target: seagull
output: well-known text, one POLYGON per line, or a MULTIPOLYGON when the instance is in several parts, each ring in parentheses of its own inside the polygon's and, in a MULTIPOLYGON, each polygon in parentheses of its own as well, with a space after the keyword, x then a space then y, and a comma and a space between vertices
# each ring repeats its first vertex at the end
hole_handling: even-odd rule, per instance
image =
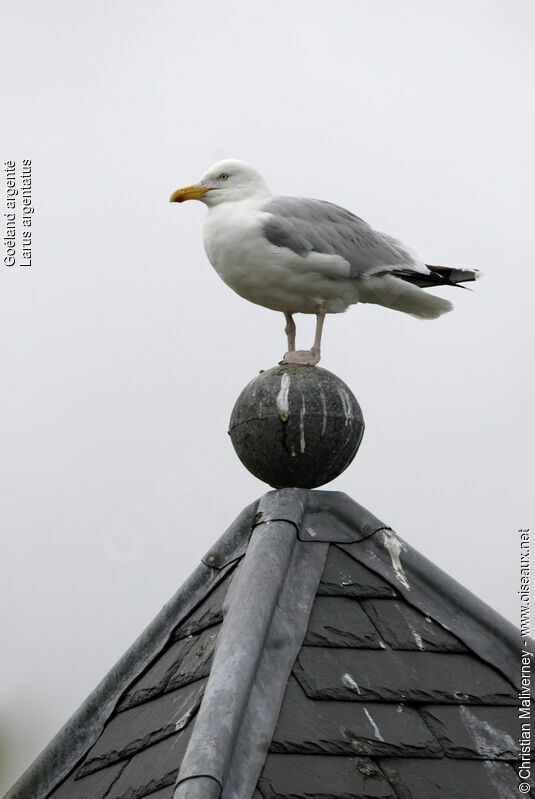
POLYGON ((389 235, 376 231, 360 218, 342 207, 323 200, 273 195, 257 170, 241 160, 225 159, 210 167, 197 183, 174 191, 169 201, 178 203, 195 199, 207 205, 203 237, 207 257, 223 281, 239 295, 249 301, 284 314, 288 349, 280 363, 313 366, 320 361, 322 331, 326 313, 342 313, 351 305, 358 303, 373 303, 424 319, 436 318, 453 309, 449 301, 425 292, 423 288, 445 285, 452 286, 477 279, 480 273, 474 270, 427 265, 402 243, 389 235), (295 313, 316 314, 315 338, 311 350, 296 350, 296 327, 293 317, 295 313))

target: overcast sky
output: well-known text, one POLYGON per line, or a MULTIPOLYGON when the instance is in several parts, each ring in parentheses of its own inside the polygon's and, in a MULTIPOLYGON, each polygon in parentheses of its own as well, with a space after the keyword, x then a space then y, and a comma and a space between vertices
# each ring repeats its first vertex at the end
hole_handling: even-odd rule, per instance
MULTIPOLYGON (((1 161, 32 159, 34 212, 32 267, 0 267, 2 608, 4 645, 0 730, 2 791, 22 772, 188 575, 241 509, 268 489, 238 463, 225 430, 239 390, 259 371, 275 365, 286 350, 282 315, 247 303, 222 284, 203 252, 201 233, 205 209, 200 203, 168 204, 173 189, 194 182, 213 162, 228 156, 255 164, 275 193, 317 197, 339 203, 409 245, 430 263, 481 268, 486 274, 473 291, 437 290, 455 301, 455 312, 427 323, 377 306, 360 306, 326 320, 321 364, 346 380, 362 406, 366 422, 365 439, 352 467, 328 488, 343 490, 390 525, 407 541, 512 621, 518 620, 518 528, 532 524, 533 345, 534 17, 533 0, 359 0, 88 2, 48 2, 3 3, 1 161)), ((312 339, 313 319, 297 317, 299 346, 309 347, 312 339)))

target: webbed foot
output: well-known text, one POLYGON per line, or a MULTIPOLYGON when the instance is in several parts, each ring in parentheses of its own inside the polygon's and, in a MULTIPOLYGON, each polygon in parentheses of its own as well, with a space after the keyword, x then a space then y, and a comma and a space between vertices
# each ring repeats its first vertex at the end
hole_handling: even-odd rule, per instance
POLYGON ((280 364, 295 364, 312 367, 318 364, 320 360, 320 350, 313 348, 310 350, 299 350, 287 352, 280 364))

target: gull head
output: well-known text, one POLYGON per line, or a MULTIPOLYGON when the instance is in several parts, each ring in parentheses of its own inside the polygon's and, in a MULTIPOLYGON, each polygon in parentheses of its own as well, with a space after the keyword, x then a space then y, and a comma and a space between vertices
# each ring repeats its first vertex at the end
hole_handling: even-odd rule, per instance
POLYGON ((207 170, 197 183, 177 190, 170 196, 170 202, 182 202, 192 199, 198 199, 209 207, 226 202, 237 202, 249 199, 269 197, 271 193, 262 176, 251 166, 245 162, 233 159, 225 159, 215 164, 207 170))

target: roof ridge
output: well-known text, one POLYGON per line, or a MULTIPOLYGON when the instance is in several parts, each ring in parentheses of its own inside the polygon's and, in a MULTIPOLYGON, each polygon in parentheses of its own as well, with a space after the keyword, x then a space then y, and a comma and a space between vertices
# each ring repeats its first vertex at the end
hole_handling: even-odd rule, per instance
POLYGON ((225 614, 205 692, 181 766, 174 799, 193 799, 200 796, 239 799, 250 799, 262 770, 277 720, 290 673, 305 636, 312 607, 324 567, 328 549, 328 543, 304 542, 298 540, 297 531, 301 525, 306 503, 299 494, 293 503, 293 495, 283 490, 267 494, 260 500, 255 528, 246 553, 224 603, 225 614))
MULTIPOLYGON (((219 567, 206 565, 203 561, 199 565, 101 681, 19 779, 5 795, 3 799, 44 799, 75 767, 99 736, 123 693, 162 650, 169 640, 173 631, 202 601, 209 592, 218 585, 232 569, 240 554, 219 567)), ((239 552, 243 542, 247 542, 253 524, 258 502, 254 502, 244 509, 217 542, 220 551, 239 552)))
MULTIPOLYGON (((239 560, 244 557, 226 599, 224 616, 205 694, 192 726, 193 732, 178 778, 175 799, 212 796, 251 799, 270 743, 293 662, 304 641, 312 606, 317 593, 329 544, 378 576, 401 598, 458 637, 472 653, 495 668, 514 686, 518 685, 521 642, 518 630, 508 621, 401 539, 391 528, 345 494, 331 491, 288 488, 269 492, 243 510, 191 575, 9 792, 4 799, 44 799, 71 773, 100 735, 124 693, 146 668, 160 657, 176 629, 233 570, 239 560), (234 682, 234 703, 231 712, 221 711, 221 687, 228 689, 229 672, 234 682), (228 666, 240 646, 243 662, 231 671, 228 666), (211 722, 211 710, 219 704, 218 728, 211 722), (243 624, 243 611, 252 598, 247 624, 243 624), (212 750, 198 748, 198 739, 212 744, 212 750), (248 786, 249 794, 238 792, 237 783, 248 786)), ((529 638, 526 645, 535 646, 529 638)))

